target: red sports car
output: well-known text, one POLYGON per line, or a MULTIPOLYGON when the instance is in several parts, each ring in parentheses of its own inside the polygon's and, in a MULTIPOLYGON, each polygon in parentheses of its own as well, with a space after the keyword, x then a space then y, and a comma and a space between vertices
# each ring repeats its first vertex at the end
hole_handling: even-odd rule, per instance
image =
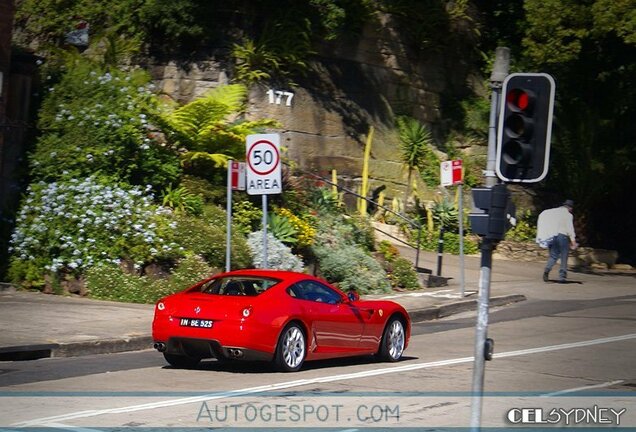
POLYGON ((386 361, 398 361, 408 344, 410 333, 410 319, 406 310, 396 302, 376 300, 361 300, 354 292, 348 295, 324 281, 306 274, 271 270, 240 270, 216 275, 200 282, 185 291, 168 296, 157 302, 153 323, 154 347, 164 354, 166 361, 176 367, 194 367, 202 358, 216 358, 220 360, 256 360, 273 361, 281 371, 298 371, 302 366, 304 361, 373 354, 386 361))

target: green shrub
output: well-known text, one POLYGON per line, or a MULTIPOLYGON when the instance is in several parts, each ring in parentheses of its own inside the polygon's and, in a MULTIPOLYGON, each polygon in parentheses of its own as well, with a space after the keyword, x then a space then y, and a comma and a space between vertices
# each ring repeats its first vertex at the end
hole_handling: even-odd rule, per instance
POLYGON ((189 255, 178 263, 169 278, 154 280, 146 276, 138 276, 124 272, 120 267, 112 265, 101 265, 93 267, 86 272, 86 285, 91 298, 136 303, 153 303, 165 296, 187 288, 202 279, 212 274, 213 270, 202 258, 195 255, 189 255))
MULTIPOLYGON (((216 268, 224 268, 226 255, 226 233, 225 228, 226 218, 223 210, 215 206, 206 206, 203 217, 197 217, 186 215, 176 215, 175 235, 178 243, 185 249, 204 258, 209 265, 216 268)), ((244 238, 240 233, 232 232, 231 267, 235 269, 249 267, 252 260, 244 238)))
POLYGON ((32 179, 49 182, 97 175, 115 182, 125 182, 136 185, 152 185, 156 192, 177 180, 180 170, 177 152, 165 144, 157 129, 159 121, 157 102, 147 75, 142 71, 125 72, 103 68, 79 58, 74 58, 74 62, 67 65, 59 81, 51 87, 43 102, 38 123, 41 135, 30 158, 32 179))
POLYGON ((417 274, 411 262, 399 255, 399 250, 392 244, 388 241, 384 240, 378 244, 378 253, 383 257, 384 268, 387 272, 390 281, 393 288, 401 288, 411 290, 415 290, 421 288, 417 274))
POLYGON ((421 288, 417 274, 413 267, 413 264, 405 258, 399 257, 392 262, 389 276, 394 287, 403 288, 409 290, 416 290, 421 288))
MULTIPOLYGON (((460 253, 459 246, 460 235, 456 233, 445 231, 443 235, 444 245, 443 252, 457 255, 460 253)), ((439 232, 430 232, 423 230, 421 238, 421 248, 425 250, 434 251, 438 250, 439 232)), ((473 237, 465 236, 463 244, 465 255, 476 254, 479 250, 479 246, 477 241, 473 237)), ((411 232, 411 244, 415 244, 417 237, 417 232, 411 232)))
POLYGON ((246 235, 261 228, 262 222, 262 210, 255 205, 251 201, 245 200, 243 201, 237 201, 233 203, 232 217, 233 223, 237 226, 238 231, 246 235))
POLYGON ((536 227, 534 224, 533 217, 530 211, 525 211, 520 214, 516 221, 516 225, 506 232, 506 240, 521 242, 535 242, 536 236, 536 227))
POLYGON ((200 215, 203 209, 203 200, 201 196, 194 195, 184 187, 173 188, 170 184, 162 193, 162 205, 163 205, 172 209, 179 213, 185 213, 193 215, 200 215))
POLYGON ((319 261, 320 275, 330 282, 336 284, 343 290, 353 289, 362 294, 390 292, 390 286, 386 272, 377 261, 361 248, 351 245, 345 245, 337 247, 320 246, 313 249, 319 261))

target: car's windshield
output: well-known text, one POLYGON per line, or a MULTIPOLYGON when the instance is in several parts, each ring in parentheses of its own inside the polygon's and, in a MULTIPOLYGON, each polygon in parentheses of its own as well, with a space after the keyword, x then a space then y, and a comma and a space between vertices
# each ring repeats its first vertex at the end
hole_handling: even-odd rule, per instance
POLYGON ((248 276, 229 276, 231 277, 217 278, 213 279, 201 286, 200 291, 209 294, 245 296, 255 296, 260 294, 280 282, 280 280, 271 278, 248 276))

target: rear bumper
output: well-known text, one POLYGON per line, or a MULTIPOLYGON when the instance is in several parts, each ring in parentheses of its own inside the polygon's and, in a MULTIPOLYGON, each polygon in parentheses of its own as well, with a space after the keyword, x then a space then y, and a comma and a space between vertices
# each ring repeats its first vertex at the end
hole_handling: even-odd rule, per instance
POLYGON ((253 349, 240 346, 224 346, 218 340, 212 339, 184 338, 182 337, 172 337, 166 342, 165 349, 166 353, 171 354, 186 355, 190 357, 201 358, 211 358, 237 360, 252 361, 271 361, 273 358, 273 353, 253 349))

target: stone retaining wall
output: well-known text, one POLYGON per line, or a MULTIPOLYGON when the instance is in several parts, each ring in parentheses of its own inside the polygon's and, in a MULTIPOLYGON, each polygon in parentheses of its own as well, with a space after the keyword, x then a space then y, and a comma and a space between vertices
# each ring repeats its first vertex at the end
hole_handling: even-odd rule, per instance
MULTIPOLYGON (((615 270, 630 271, 634 270, 632 266, 625 264, 617 264, 618 252, 613 250, 597 249, 586 247, 581 247, 576 250, 570 252, 568 263, 570 267, 577 268, 588 268, 594 270, 615 270)), ((546 262, 548 258, 548 250, 540 247, 535 243, 526 242, 501 241, 496 248, 496 253, 507 259, 518 261, 533 262, 546 262)))

